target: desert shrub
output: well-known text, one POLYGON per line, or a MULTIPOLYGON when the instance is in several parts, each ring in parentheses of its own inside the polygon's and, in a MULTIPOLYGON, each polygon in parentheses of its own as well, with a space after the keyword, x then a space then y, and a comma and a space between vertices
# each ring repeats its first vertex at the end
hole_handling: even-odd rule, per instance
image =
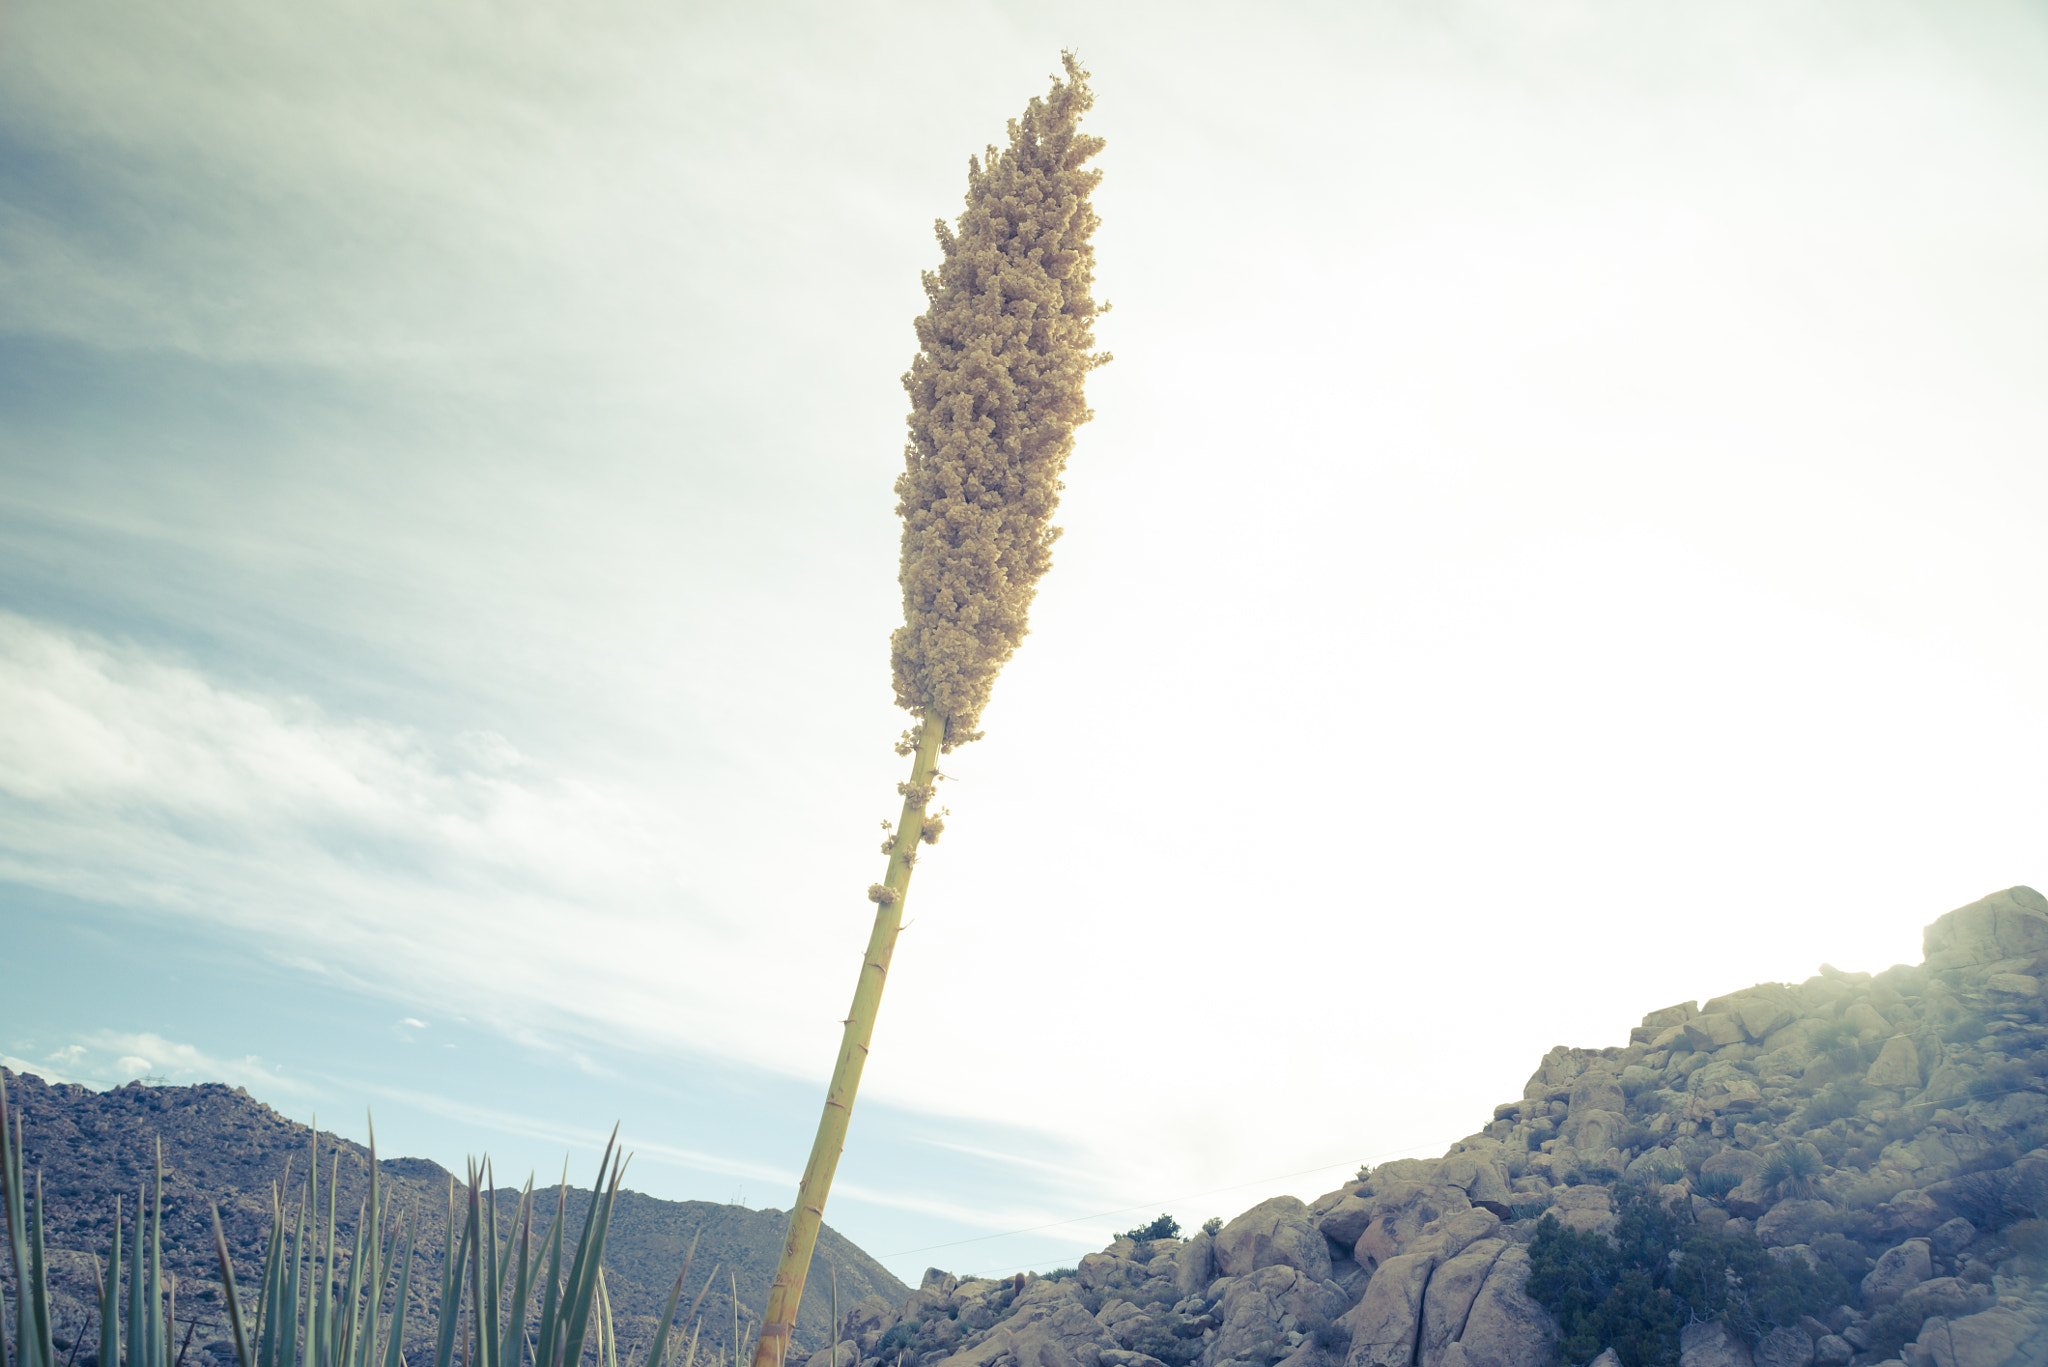
POLYGON ((1854 1118, 1857 1114, 1858 1106, 1869 1097, 1873 1089, 1859 1079, 1837 1079, 1807 1100, 1803 1109, 1802 1122, 1807 1129, 1820 1129, 1837 1120, 1854 1118))
POLYGON ((1753 1345, 1773 1327, 1796 1324, 1802 1315, 1818 1316, 1861 1295, 1834 1266, 1779 1261, 1752 1235, 1721 1236, 1698 1232, 1686 1240, 1673 1272, 1675 1289, 1697 1317, 1719 1317, 1744 1342, 1753 1345))
POLYGON ((1764 1186, 1776 1189, 1781 1197, 1809 1197, 1814 1193, 1816 1181, 1825 1165, 1820 1152, 1811 1144, 1797 1143, 1780 1146, 1769 1156, 1758 1173, 1759 1180, 1764 1186))
POLYGON ((921 1321, 912 1320, 897 1324, 884 1333, 877 1345, 876 1354, 884 1357, 908 1348, 915 1340, 922 1325, 921 1321))
POLYGON ((1152 1322, 1131 1335, 1128 1347, 1133 1351, 1149 1355, 1173 1367, 1185 1367, 1200 1357, 1204 1345, 1199 1335, 1192 1336, 1179 1332, 1186 1324, 1184 1317, 1165 1311, 1154 1310, 1147 1313, 1152 1322))
POLYGON ((1335 1355, 1341 1353, 1348 1345, 1348 1335, 1342 1326, 1326 1316, 1317 1315, 1300 1326, 1317 1348, 1326 1354, 1335 1355))
POLYGON ((2023 1213, 2024 1207, 2016 1211, 2007 1204, 2013 1188, 2012 1173, 2002 1170, 1961 1174, 1941 1184, 1946 1202, 1980 1229, 1995 1228, 2013 1215, 2023 1213))
POLYGON ((1552 1203, 1548 1197, 1515 1203, 1510 1208, 1511 1218, 1516 1221, 1534 1218, 1542 1215, 1552 1203))
POLYGON ((1870 1345, 1867 1355, 1874 1361, 1901 1357, 1904 1344, 1917 1338, 1927 1315, 1903 1301, 1885 1307, 1876 1313, 1865 1326, 1870 1345))
POLYGON ((1710 1141, 1698 1136, 1690 1136, 1679 1141, 1676 1147, 1677 1154, 1688 1172, 1697 1173, 1702 1163, 1716 1151, 1710 1141))
POLYGON ((1583 1363, 1612 1345, 1625 1367, 1677 1367, 1680 1326, 1692 1319, 1720 1318, 1739 1337, 1752 1345, 1774 1326, 1796 1324, 1801 1314, 1819 1314, 1854 1298, 1856 1291, 1833 1264, 1780 1263, 1753 1235, 1720 1236, 1683 1221, 1632 1184, 1616 1189, 1616 1224, 1610 1236, 1574 1231, 1546 1214, 1530 1246, 1529 1294, 1559 1321, 1566 1360, 1583 1363))
POLYGON ((1051 1280, 1063 1280, 1071 1278, 1077 1275, 1077 1269, 1071 1265, 1054 1269, 1042 1275, 1051 1280))
POLYGON ((1725 1172, 1703 1173, 1697 1175, 1693 1181, 1693 1189, 1696 1194, 1713 1201, 1719 1201, 1741 1183, 1741 1177, 1735 1173, 1725 1172))
POLYGON ((1989 1145, 1975 1157, 1964 1161, 1959 1169, 1959 1175, 1970 1175, 1992 1171, 2008 1167, 2014 1163, 2021 1153, 2011 1140, 2003 1140, 1989 1145))
POLYGON ((1848 1153, 1849 1143, 1847 1136, 1832 1129, 1817 1129, 1809 1133, 1806 1142, 1812 1146, 1826 1166, 1840 1166, 1848 1153))
POLYGON ((1201 1232, 1213 1237, 1220 1232, 1225 1222, 1221 1216, 1212 1216, 1204 1222, 1201 1228, 1201 1232))
POLYGON ((1605 1165, 1589 1165, 1567 1175, 1566 1182, 1567 1186, 1593 1185, 1611 1185, 1619 1179, 1620 1174, 1615 1168, 1605 1165))
POLYGON ((2032 1218, 2019 1221, 2009 1226, 2002 1232, 2004 1241, 2013 1254, 2035 1259, 2048 1259, 2048 1220, 2032 1218))
POLYGON ((1861 1243, 1839 1232, 1830 1232, 1821 1235, 1809 1245, 1816 1258, 1831 1266, 1847 1281, 1858 1282, 1868 1269, 1871 1260, 1861 1243))
POLYGON ((1978 1100, 1993 1100, 2019 1090, 2027 1090, 2033 1074, 2026 1066, 2015 1061, 2008 1061, 1988 1068, 1970 1083, 1968 1090, 1971 1097, 1978 1100))
POLYGON ((1177 1238, 1180 1232, 1180 1227, 1177 1221, 1168 1214, 1163 1213, 1149 1223, 1124 1232, 1120 1237, 1129 1238, 1141 1244, 1155 1240, 1177 1238))
POLYGON ((1939 1028, 1939 1034, 1945 1043, 1973 1043, 1982 1039, 1988 1031, 1988 1020, 1980 1013, 1964 1009, 1957 1009, 1947 1016, 1939 1028))

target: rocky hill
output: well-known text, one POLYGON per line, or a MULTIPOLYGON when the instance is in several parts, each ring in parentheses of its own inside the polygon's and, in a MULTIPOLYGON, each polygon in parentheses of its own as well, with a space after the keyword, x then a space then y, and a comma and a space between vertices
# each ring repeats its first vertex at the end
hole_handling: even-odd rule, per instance
MULTIPOLYGON (((1437 1159, 1388 1162, 1311 1201, 1279 1196, 1189 1239, 1119 1240, 1053 1276, 964 1281, 935 1268, 912 1294, 830 1232, 820 1246, 840 1262, 846 1343, 811 1355, 805 1367, 1572 1367, 2045 1367, 2048 1351, 2048 899, 2018 886, 1945 915, 1925 931, 1925 962, 1870 975, 1826 968, 1800 984, 1766 983, 1649 1011, 1622 1047, 1551 1049, 1519 1096, 1437 1159)), ((251 1271, 267 1221, 267 1189, 309 1134, 226 1087, 90 1092, 9 1078, 28 1121, 29 1166, 43 1168, 66 1303, 66 1339, 88 1328, 89 1250, 105 1247, 111 1198, 146 1174, 149 1137, 165 1136, 175 1271, 210 1281, 201 1226, 208 1199, 221 1199, 237 1252, 251 1271)), ((622 1197, 610 1248, 627 1341, 642 1340, 689 1231, 706 1230, 700 1256, 737 1265, 742 1307, 762 1304, 782 1221, 775 1213, 622 1197)), ((390 1160, 380 1170, 433 1211, 444 1208, 449 1174, 419 1160, 390 1160)), ((343 1205, 359 1200, 368 1155, 329 1138, 344 1154, 343 1205)), ((807 1296, 799 1344, 827 1342, 823 1298, 807 1296)), ((731 1324, 731 1306, 720 1301, 706 1319, 731 1324)))
MULTIPOLYGON (((1925 962, 1873 975, 1828 969, 1799 984, 1768 983, 1648 1012, 1625 1047, 1551 1049, 1523 1091, 1438 1159, 1390 1162, 1310 1201, 1278 1197, 1192 1239, 1117 1240, 1066 1275, 1019 1281, 959 1280, 936 1269, 900 1308, 859 1307, 839 1367, 1442 1367, 1547 1367, 1596 1359, 1601 1367, 1869 1367, 2041 1367, 2048 1362, 2048 973, 2048 900, 2020 886, 1945 915, 1925 932, 1925 962)), ((835 1367, 828 1349, 808 1367, 835 1367)))
MULTIPOLYGON (((181 1333, 191 1335, 186 1367, 211 1367, 206 1351, 231 1357, 212 1243, 209 1211, 217 1203, 245 1296, 256 1286, 271 1219, 271 1189, 291 1174, 288 1201, 301 1193, 314 1133, 237 1089, 218 1084, 157 1088, 135 1082, 103 1093, 2 1070, 12 1113, 22 1121, 25 1172, 41 1174, 57 1336, 67 1357, 77 1341, 76 1367, 96 1367, 95 1257, 106 1258, 118 1195, 130 1230, 138 1192, 153 1174, 156 1140, 163 1142, 165 1266, 178 1280, 181 1333)), ((782 1212, 703 1202, 673 1202, 622 1190, 614 1205, 604 1263, 622 1349, 646 1344, 693 1236, 699 1239, 690 1289, 692 1298, 715 1265, 729 1269, 737 1284, 742 1322, 758 1322, 786 1227, 782 1212)), ((427 1344, 434 1314, 420 1288, 437 1284, 445 1248, 445 1220, 453 1174, 425 1158, 392 1158, 378 1162, 379 1197, 388 1212, 420 1211, 420 1258, 408 1313, 409 1342, 427 1344)), ((813 1287, 837 1264, 842 1299, 900 1303, 910 1289, 829 1227, 818 1240, 813 1287)), ((359 1146, 325 1131, 318 1137, 323 1203, 330 1174, 335 1174, 342 1258, 368 1187, 369 1153, 359 1146)), ((704 1299, 699 1361, 730 1350, 734 1309, 723 1270, 704 1299)), ((795 1339, 801 1347, 825 1343, 832 1319, 828 1298, 813 1294, 802 1306, 795 1339)), ((568 1196, 569 1238, 579 1230, 591 1193, 572 1187, 568 1196)), ((501 1240, 517 1206, 517 1190, 497 1191, 501 1240)), ((557 1188, 535 1191, 535 1210, 553 1218, 557 1188)), ((11 1270, 0 1255, 0 1285, 12 1290, 11 1270)))

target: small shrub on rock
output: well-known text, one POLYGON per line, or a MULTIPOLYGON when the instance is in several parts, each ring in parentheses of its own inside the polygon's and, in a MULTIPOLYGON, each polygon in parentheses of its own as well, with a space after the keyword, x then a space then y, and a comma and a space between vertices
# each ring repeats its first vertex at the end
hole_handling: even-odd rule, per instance
POLYGON ((1124 1232, 1121 1236, 1142 1244, 1155 1240, 1177 1238, 1180 1233, 1180 1227, 1177 1221, 1168 1214, 1163 1213, 1149 1223, 1124 1232))
POLYGON ((1711 1201, 1719 1201, 1741 1184, 1742 1176, 1731 1172, 1699 1173, 1692 1183, 1694 1193, 1711 1201))
POLYGON ((1156 1309, 1147 1313, 1152 1322, 1132 1334, 1127 1345, 1131 1351, 1149 1355, 1173 1367, 1185 1367, 1200 1357, 1205 1345, 1198 1334, 1192 1335, 1183 1332, 1188 1322, 1180 1315, 1156 1309))
POLYGON ((1866 1355, 1872 1361, 1899 1358, 1906 1343, 1916 1339, 1925 1321, 1926 1313, 1903 1301, 1884 1307, 1864 1326, 1870 1342, 1866 1355))

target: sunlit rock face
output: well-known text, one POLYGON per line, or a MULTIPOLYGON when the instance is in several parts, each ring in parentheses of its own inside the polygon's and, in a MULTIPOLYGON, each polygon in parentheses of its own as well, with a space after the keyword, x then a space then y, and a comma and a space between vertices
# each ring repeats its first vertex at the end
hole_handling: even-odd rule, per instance
POLYGON ((1766 983, 1649 1011, 1620 1048, 1555 1047, 1540 1060, 1523 1093, 1439 1159, 1390 1162, 1308 1202, 1275 1197, 1162 1255, 1122 1240, 1083 1261, 1079 1275, 1029 1283, 1043 1304, 1074 1303, 1061 1327, 1041 1315, 930 1360, 958 1367, 1077 1363, 1097 1367, 1551 1367, 1559 1361, 1561 1326, 1530 1288, 1544 1220, 1594 1240, 1612 1235, 1637 1195, 1679 1214, 1685 1233, 1839 1279, 1840 1299, 1777 1325, 1707 1318, 1671 1333, 1681 1367, 1855 1367, 1891 1359, 1949 1367, 2048 1362, 2048 1221, 2048 1084, 2048 901, 2021 886, 1944 915, 1926 930, 1927 962, 1874 975, 1824 969, 1801 984, 1766 983))

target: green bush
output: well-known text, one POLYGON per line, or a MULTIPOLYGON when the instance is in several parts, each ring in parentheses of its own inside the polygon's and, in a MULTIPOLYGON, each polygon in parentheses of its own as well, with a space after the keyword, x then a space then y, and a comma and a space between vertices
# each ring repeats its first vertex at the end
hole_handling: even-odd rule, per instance
POLYGON ((1152 1322, 1131 1335, 1127 1345, 1131 1351, 1149 1355, 1172 1367, 1185 1367, 1200 1357, 1204 1344, 1199 1335, 1189 1336, 1181 1331, 1186 1323, 1184 1317, 1165 1311, 1154 1310, 1147 1313, 1152 1322))
POLYGON ((1224 1225, 1224 1219, 1219 1216, 1212 1216, 1201 1225, 1201 1232, 1213 1237, 1220 1232, 1224 1225))
POLYGON ((1180 1232, 1180 1227, 1175 1219, 1169 1215, 1163 1213, 1152 1222, 1124 1232, 1120 1237, 1129 1238, 1139 1243, 1145 1243, 1153 1240, 1177 1238, 1180 1232))
POLYGON ((914 1342, 921 1327, 921 1322, 913 1320, 897 1324, 884 1333, 877 1345, 876 1354, 885 1357, 907 1348, 914 1342))
POLYGON ((1338 1355, 1348 1347, 1348 1335, 1341 1325, 1324 1316, 1315 1316, 1301 1326, 1318 1349, 1329 1355, 1338 1355))
POLYGON ((1812 1144, 1799 1143, 1780 1146, 1771 1154, 1757 1174, 1762 1186, 1776 1189, 1780 1197, 1809 1197, 1814 1194, 1816 1182, 1825 1165, 1820 1152, 1812 1144))
POLYGON ((1859 1079, 1844 1079, 1833 1082, 1805 1102, 1801 1124, 1808 1129, 1820 1129, 1838 1120, 1852 1120, 1857 1116, 1859 1105, 1871 1095, 1873 1089, 1859 1079))
POLYGON ((1917 1338, 1925 1319, 1925 1312, 1913 1309, 1903 1301, 1885 1307, 1874 1315, 1865 1327, 1870 1346, 1867 1355, 1874 1361, 1900 1357, 1904 1344, 1917 1338))
POLYGON ((1709 1200, 1718 1201, 1740 1185, 1742 1179, 1738 1174, 1725 1172, 1701 1173, 1693 1180, 1693 1192, 1709 1200))
POLYGON ((1625 1367, 1677 1367, 1680 1327, 1693 1319, 1719 1319, 1750 1345, 1775 1326, 1796 1324, 1801 1314, 1820 1314, 1855 1297, 1856 1291, 1832 1263, 1816 1268, 1778 1262, 1753 1235, 1720 1236, 1681 1220, 1674 1209, 1662 1209, 1641 1189, 1626 1184, 1616 1190, 1617 1222, 1610 1236, 1574 1231, 1546 1214, 1530 1246, 1529 1294, 1558 1320, 1566 1361, 1582 1364, 1612 1345, 1625 1367))
POLYGON ((1815 1257, 1831 1266, 1847 1281, 1859 1281, 1868 1269, 1871 1261, 1864 1247, 1858 1242, 1839 1232, 1827 1232, 1816 1239, 1809 1245, 1815 1257))
POLYGON ((2033 1074, 2028 1067, 2018 1062, 2009 1061, 1989 1068, 1971 1082, 1968 1090, 1971 1097, 1978 1100, 1995 1100, 2016 1091, 2027 1090, 2033 1074))

